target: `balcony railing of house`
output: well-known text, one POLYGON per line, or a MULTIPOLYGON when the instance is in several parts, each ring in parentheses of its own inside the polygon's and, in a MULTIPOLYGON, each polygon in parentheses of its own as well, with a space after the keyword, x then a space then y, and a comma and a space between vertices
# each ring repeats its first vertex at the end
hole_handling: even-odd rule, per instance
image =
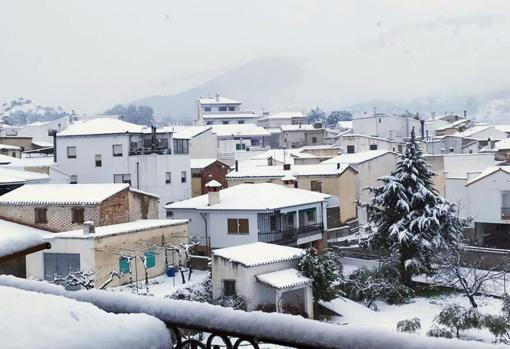
POLYGON ((299 238, 303 238, 311 236, 318 234, 322 234, 324 227, 322 223, 313 224, 300 227, 267 232, 258 232, 259 241, 262 242, 274 243, 283 244, 292 243, 296 242, 299 238))
POLYGON ((502 207, 501 210, 501 217, 502 219, 506 219, 510 220, 510 207, 502 207))
MULTIPOLYGON (((172 337, 172 348, 178 349, 191 348, 265 348, 268 344, 277 345, 287 348, 364 349, 410 348, 417 349, 455 348, 460 349, 473 348, 473 342, 450 339, 426 337, 373 329, 360 328, 349 325, 338 325, 306 319, 296 316, 275 313, 247 312, 202 303, 164 299, 97 290, 65 291, 62 287, 34 280, 27 280, 4 275, 0 275, 0 286, 14 287, 23 290, 55 295, 90 303, 108 312, 121 314, 143 313, 156 317, 165 323, 172 337)), ((476 341, 476 348, 483 349, 493 347, 476 341)))
POLYGON ((130 148, 129 155, 139 155, 158 154, 170 154, 172 153, 170 148, 166 147, 167 148, 130 148))

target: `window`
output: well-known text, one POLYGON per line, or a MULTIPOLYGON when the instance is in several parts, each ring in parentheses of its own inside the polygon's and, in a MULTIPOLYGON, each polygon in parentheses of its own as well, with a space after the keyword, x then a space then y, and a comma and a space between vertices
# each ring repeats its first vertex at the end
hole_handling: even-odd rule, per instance
POLYGON ((235 107, 233 106, 229 106, 228 109, 230 111, 235 111, 235 107))
POLYGON ((212 125, 213 124, 212 121, 208 121, 207 120, 206 125, 212 125))
POLYGON ((34 210, 35 218, 34 223, 37 224, 46 224, 47 222, 47 208, 35 208, 34 210))
POLYGON ((246 219, 228 218, 230 219, 227 219, 228 230, 228 234, 240 235, 244 235, 249 234, 249 221, 250 220, 246 219))
POLYGON ((353 145, 347 145, 347 153, 355 153, 355 146, 353 145))
POLYGON ((402 145, 398 145, 397 148, 399 153, 402 153, 403 148, 402 145))
POLYGON ((244 120, 240 120, 239 119, 238 124, 243 124, 246 122, 244 120))
POLYGON ((148 251, 144 253, 145 260, 145 264, 146 268, 151 268, 155 267, 156 263, 155 256, 155 252, 153 251, 148 251))
POLYGON ((312 143, 317 143, 317 137, 312 137, 312 143))
POLYGON ((211 112, 211 107, 210 106, 208 107, 204 107, 204 111, 207 112, 211 112))
POLYGON ((235 280, 223 280, 223 295, 226 296, 235 296, 236 294, 236 285, 235 280))
POLYGON ((170 184, 171 182, 171 172, 166 172, 165 175, 165 182, 166 184, 170 184))
MULTIPOLYGON (((80 254, 74 253, 43 253, 44 275, 45 280, 49 280, 53 281, 56 275, 65 277, 71 273, 80 271, 80 254)), ((80 286, 69 286, 65 288, 68 290, 76 290, 80 289, 80 286)))
POLYGON ((126 183, 130 185, 131 185, 131 175, 129 174, 114 174, 114 183, 126 183))
POLYGON ((121 256, 119 259, 119 270, 121 274, 126 274, 130 273, 130 262, 127 257, 121 256))
POLYGON ((75 224, 82 224, 84 221, 84 208, 83 208, 76 207, 71 209, 72 213, 72 223, 75 224))
POLYGON ((95 166, 98 167, 102 167, 102 158, 101 154, 96 154, 95 157, 95 166))
POLYGON ((245 150, 246 148, 246 144, 242 143, 237 143, 236 146, 236 150, 245 150))
POLYGON ((187 181, 187 173, 186 171, 182 171, 181 174, 181 183, 186 183, 187 181))
POLYGON ((311 183, 311 191, 320 192, 322 192, 322 182, 320 181, 316 181, 312 180, 311 183))
POLYGON ((225 124, 229 124, 229 121, 224 120, 223 119, 222 124, 227 125, 225 124))
POLYGON ((78 183, 78 179, 77 175, 70 175, 69 180, 69 184, 76 184, 78 183))
POLYGON ((75 146, 70 146, 68 147, 67 148, 67 158, 76 158, 77 156, 77 151, 75 146))
POLYGON ((168 218, 172 218, 174 215, 173 211, 168 211, 167 209, 166 213, 166 217, 168 218))
POLYGON ((115 144, 112 146, 113 150, 113 156, 116 157, 121 157, 123 156, 122 145, 123 144, 115 144))
POLYGON ((174 139, 174 154, 188 154, 188 140, 184 139, 174 139))
POLYGON ((370 144, 369 149, 372 150, 377 150, 378 147, 377 144, 370 144))
POLYGON ((11 156, 13 157, 16 157, 16 152, 12 151, 14 152, 11 152, 11 156))
POLYGON ((217 109, 220 111, 224 111, 223 112, 227 111, 227 107, 225 106, 221 106, 217 109))

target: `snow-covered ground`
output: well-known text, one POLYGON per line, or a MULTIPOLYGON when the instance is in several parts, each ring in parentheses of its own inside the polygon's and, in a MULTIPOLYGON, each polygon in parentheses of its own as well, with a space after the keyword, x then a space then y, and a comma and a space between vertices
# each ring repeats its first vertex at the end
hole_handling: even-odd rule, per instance
POLYGON ((174 293, 178 289, 199 284, 200 283, 207 278, 209 272, 202 270, 194 270, 191 275, 191 280, 188 282, 188 274, 186 270, 185 274, 186 282, 184 285, 180 274, 176 274, 175 278, 169 277, 164 274, 154 278, 149 279, 149 283, 148 287, 149 291, 147 294, 145 283, 144 281, 138 281, 138 290, 136 286, 136 283, 110 288, 106 290, 116 292, 131 293, 143 295, 151 295, 159 298, 163 298, 174 293))

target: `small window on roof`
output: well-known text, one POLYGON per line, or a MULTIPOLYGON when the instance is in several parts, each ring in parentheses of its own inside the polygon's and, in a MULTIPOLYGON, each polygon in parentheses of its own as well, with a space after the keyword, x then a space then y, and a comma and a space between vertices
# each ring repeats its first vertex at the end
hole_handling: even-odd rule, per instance
POLYGON ((347 153, 355 153, 355 146, 353 145, 347 145, 347 153))
POLYGON ((47 222, 47 208, 35 208, 34 211, 35 216, 34 219, 34 223, 37 224, 46 224, 47 222))
POLYGON ((84 221, 84 208, 78 207, 74 207, 70 210, 72 210, 72 222, 70 223, 77 224, 82 224, 84 221))
POLYGON ((69 159, 75 158, 77 157, 77 153, 76 146, 68 146, 67 149, 67 158, 71 158, 69 159))

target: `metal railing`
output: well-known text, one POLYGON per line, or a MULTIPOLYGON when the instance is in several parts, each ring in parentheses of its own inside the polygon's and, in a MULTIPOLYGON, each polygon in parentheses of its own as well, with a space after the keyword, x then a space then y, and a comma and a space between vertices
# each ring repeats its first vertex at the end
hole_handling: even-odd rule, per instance
POLYGON ((282 244, 296 242, 300 238, 312 236, 318 234, 322 234, 324 227, 322 223, 316 223, 318 224, 313 224, 296 228, 285 229, 276 231, 264 232, 258 232, 259 242, 277 243, 282 244))

